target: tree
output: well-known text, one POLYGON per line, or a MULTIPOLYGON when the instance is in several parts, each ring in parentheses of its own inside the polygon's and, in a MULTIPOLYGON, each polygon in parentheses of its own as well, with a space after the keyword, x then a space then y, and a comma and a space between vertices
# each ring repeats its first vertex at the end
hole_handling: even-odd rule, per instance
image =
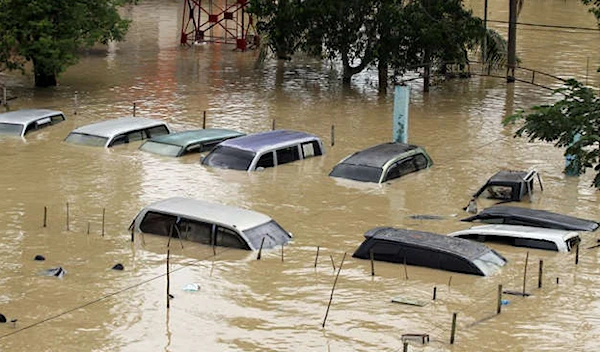
POLYGON ((584 173, 588 168, 593 168, 597 173, 593 181, 593 186, 600 189, 600 100, 590 88, 584 86, 572 78, 565 83, 565 87, 555 90, 555 93, 564 95, 563 99, 551 105, 534 106, 531 112, 527 113, 522 110, 511 116, 504 121, 505 124, 512 123, 520 120, 524 121, 522 126, 515 133, 515 137, 527 136, 530 142, 538 140, 548 142, 553 142, 556 147, 565 148, 565 156, 569 155, 573 157, 573 161, 564 169, 567 174, 575 174, 584 173))
POLYGON ((122 19, 118 12, 118 7, 129 1, 125 0, 0 0, 0 65, 10 69, 19 69, 24 73, 26 61, 32 63, 36 86, 41 87, 53 86, 57 84, 57 76, 65 71, 67 67, 77 62, 79 49, 99 43, 122 40, 128 28, 129 21, 122 19))

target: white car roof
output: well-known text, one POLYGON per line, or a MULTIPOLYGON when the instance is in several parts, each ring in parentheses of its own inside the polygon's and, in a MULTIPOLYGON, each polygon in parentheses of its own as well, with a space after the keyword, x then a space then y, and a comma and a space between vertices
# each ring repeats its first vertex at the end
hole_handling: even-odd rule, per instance
POLYGON ((153 211, 175 215, 183 216, 187 218, 214 223, 226 225, 242 231, 264 224, 272 220, 270 217, 264 214, 249 210, 221 204, 211 203, 199 200, 181 197, 172 197, 151 204, 147 206, 140 212, 136 218, 149 211, 153 211))
POLYGON ((515 225, 500 225, 493 224, 489 225, 474 226, 468 229, 450 233, 449 236, 456 236, 473 233, 489 236, 503 236, 534 239, 547 240, 557 243, 563 243, 570 238, 578 236, 578 232, 574 231, 554 229, 515 225))
POLYGON ((103 121, 87 125, 75 129, 70 133, 77 133, 109 138, 109 139, 114 136, 132 131, 158 126, 165 125, 170 130, 167 123, 163 121, 145 118, 131 117, 122 117, 120 118, 103 121))
POLYGON ((44 109, 23 109, 15 111, 3 113, 0 114, 0 123, 8 123, 26 125, 42 118, 57 115, 65 115, 60 111, 44 109))

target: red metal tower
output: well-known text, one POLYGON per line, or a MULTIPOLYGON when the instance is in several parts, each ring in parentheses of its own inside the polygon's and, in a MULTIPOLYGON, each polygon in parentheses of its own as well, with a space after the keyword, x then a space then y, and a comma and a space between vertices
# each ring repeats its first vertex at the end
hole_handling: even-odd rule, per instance
POLYGON ((252 16, 244 10, 249 5, 249 0, 184 0, 184 4, 180 44, 190 45, 194 43, 208 42, 232 44, 235 44, 237 50, 244 51, 257 44, 258 37, 254 25, 252 16))

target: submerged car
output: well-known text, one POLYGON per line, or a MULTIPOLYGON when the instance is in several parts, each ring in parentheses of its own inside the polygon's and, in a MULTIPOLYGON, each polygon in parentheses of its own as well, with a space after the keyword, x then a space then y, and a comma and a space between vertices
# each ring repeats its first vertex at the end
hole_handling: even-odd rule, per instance
POLYGON ((201 162, 204 165, 228 169, 252 171, 259 169, 272 167, 324 154, 324 148, 321 140, 316 136, 305 132, 286 130, 275 130, 266 132, 258 133, 224 141, 214 148, 201 162))
POLYGON ((81 145, 101 147, 113 147, 117 145, 125 144, 171 133, 170 128, 166 122, 145 118, 125 117, 103 121, 83 126, 75 129, 65 138, 65 142, 81 145))
POLYGON ((361 151, 356 152, 345 158, 336 165, 328 176, 343 178, 365 182, 381 183, 395 179, 410 173, 431 167, 433 163, 431 158, 424 149, 418 146, 402 143, 391 142, 377 145, 361 151))
POLYGON ((513 225, 482 225, 472 227, 468 229, 451 233, 447 236, 450 236, 482 242, 490 241, 502 243, 518 247, 524 247, 564 252, 568 252, 578 244, 581 240, 578 232, 565 230, 551 229, 536 227, 513 225))
POLYGON ((278 223, 266 215, 253 211, 235 207, 182 197, 172 197, 151 204, 142 209, 134 219, 130 228, 140 232, 173 237, 213 246, 221 246, 249 250, 265 249, 285 244, 291 239, 292 235, 281 227, 278 223))
POLYGON ((502 170, 493 175, 473 196, 473 198, 477 198, 483 196, 490 199, 494 199, 506 201, 521 201, 524 197, 532 194, 534 190, 534 182, 537 178, 541 191, 543 188, 539 174, 534 170, 525 171, 507 170, 502 170))
POLYGON ((363 259, 370 259, 372 254, 374 260, 420 266, 449 271, 482 276, 487 276, 493 274, 506 264, 506 259, 495 251, 482 244, 472 241, 428 232, 388 227, 378 227, 367 231, 364 235, 365 239, 352 256, 363 259))
POLYGON ((226 129, 199 129, 168 134, 154 137, 144 142, 139 149, 145 151, 165 156, 178 157, 191 153, 199 153, 209 151, 218 144, 228 139, 244 136, 245 134, 237 131, 226 129))
POLYGON ((597 221, 583 219, 575 217, 543 210, 501 205, 497 205, 485 209, 477 214, 460 220, 470 222, 480 221, 486 223, 505 224, 531 226, 566 230, 581 231, 596 231, 600 225, 597 221))
POLYGON ((16 111, 3 113, 0 114, 0 134, 11 135, 22 137, 29 133, 61 122, 67 119, 61 111, 42 109, 24 109, 16 111))

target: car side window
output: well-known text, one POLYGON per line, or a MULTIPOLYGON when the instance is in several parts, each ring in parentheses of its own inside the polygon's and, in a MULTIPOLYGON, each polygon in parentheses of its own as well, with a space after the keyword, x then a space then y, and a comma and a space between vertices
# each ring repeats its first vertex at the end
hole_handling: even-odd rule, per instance
POLYGON ((182 239, 200 243, 210 245, 211 243, 213 225, 209 223, 202 222, 183 218, 178 225, 180 233, 182 239))
POLYGON ((130 132, 127 134, 128 139, 128 143, 129 142, 139 141, 145 139, 145 132, 142 130, 138 131, 130 132))
POLYGON ((163 214, 154 212, 147 212, 142 221, 140 225, 140 229, 142 232, 156 234, 158 235, 169 236, 171 226, 175 224, 177 217, 172 215, 163 214))
POLYGON ((279 165, 291 162, 298 160, 300 158, 297 145, 292 146, 276 150, 277 160, 277 164, 279 165))
POLYGON ((169 134, 169 132, 166 126, 162 125, 161 126, 157 126, 147 129, 146 132, 148 136, 148 138, 150 138, 162 135, 169 134))
POLYGON ((413 162, 413 158, 407 158, 409 159, 404 159, 395 163, 390 166, 388 170, 387 175, 384 181, 392 180, 393 179, 398 178, 412 172, 417 171, 414 163, 413 162))
POLYGON ((64 121, 65 119, 64 115, 60 114, 58 114, 50 117, 52 122, 52 124, 55 124, 64 121))
POLYGON ((110 146, 122 145, 123 144, 129 143, 129 140, 127 135, 119 135, 115 137, 111 143, 110 146))
POLYGON ((301 146, 303 158, 305 158, 322 155, 322 151, 320 146, 318 142, 316 141, 312 141, 310 142, 306 142, 301 144, 301 146))
POLYGON ((240 237, 237 233, 227 228, 217 226, 216 235, 216 241, 215 245, 220 246, 236 248, 241 249, 249 249, 245 243, 240 237))
POLYGON ((261 156, 256 166, 257 167, 261 167, 266 168, 275 166, 274 165, 274 161, 273 152, 267 152, 261 156))

